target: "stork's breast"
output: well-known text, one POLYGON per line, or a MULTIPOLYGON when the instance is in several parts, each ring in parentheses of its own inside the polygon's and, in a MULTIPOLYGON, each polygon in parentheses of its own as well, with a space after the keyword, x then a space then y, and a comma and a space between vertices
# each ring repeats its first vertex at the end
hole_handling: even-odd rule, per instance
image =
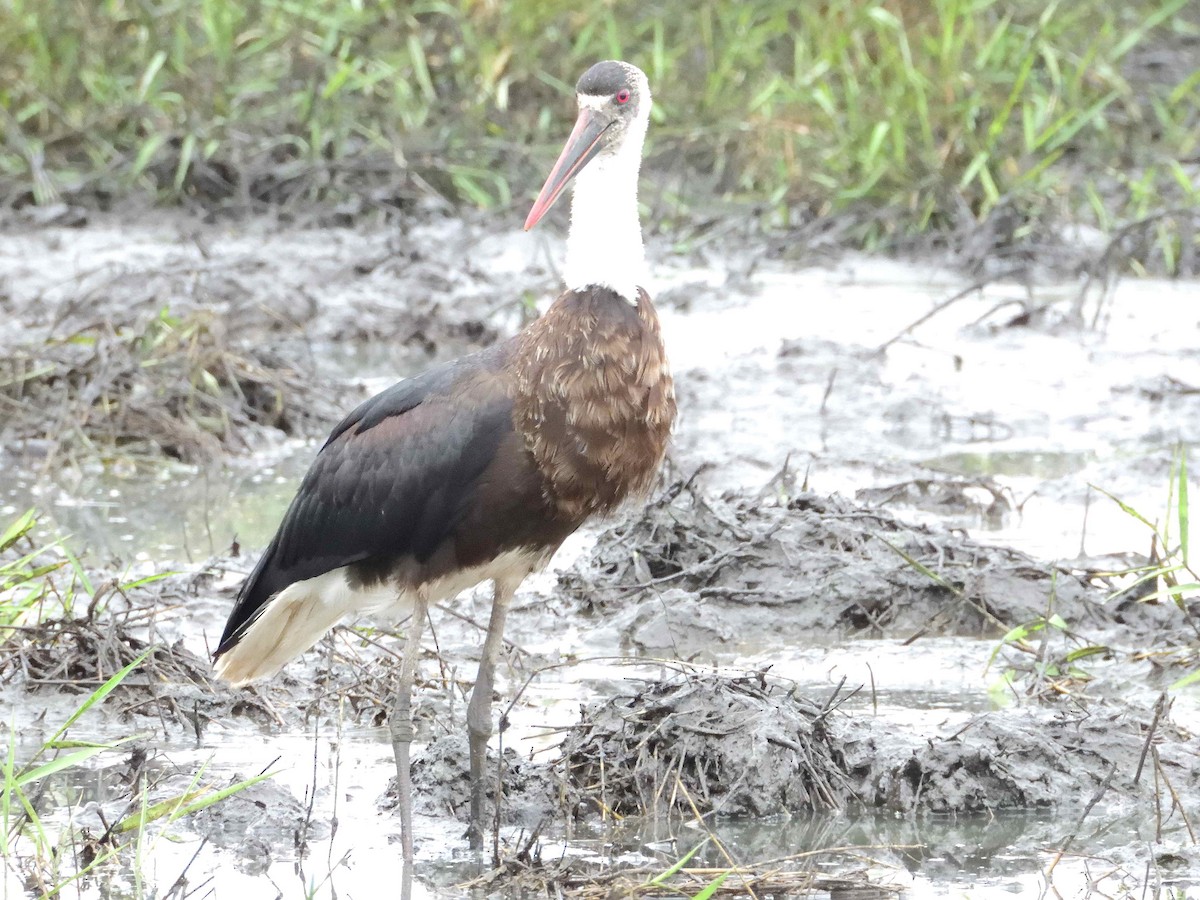
POLYGON ((543 477, 546 495, 562 516, 581 520, 594 513, 610 511, 630 495, 648 491, 664 455, 676 410, 672 379, 653 307, 645 296, 635 309, 619 297, 605 304, 594 297, 564 304, 563 298, 530 330, 537 349, 523 354, 513 417, 543 477))

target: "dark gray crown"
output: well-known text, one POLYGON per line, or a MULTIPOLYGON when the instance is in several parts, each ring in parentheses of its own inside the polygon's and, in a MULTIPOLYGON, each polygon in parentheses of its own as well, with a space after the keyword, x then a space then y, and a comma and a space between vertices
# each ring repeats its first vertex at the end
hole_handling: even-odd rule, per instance
POLYGON ((637 70, 632 66, 620 61, 609 60, 595 63, 580 78, 576 87, 577 93, 589 96, 611 96, 621 89, 626 88, 636 93, 637 83, 635 74, 637 70))

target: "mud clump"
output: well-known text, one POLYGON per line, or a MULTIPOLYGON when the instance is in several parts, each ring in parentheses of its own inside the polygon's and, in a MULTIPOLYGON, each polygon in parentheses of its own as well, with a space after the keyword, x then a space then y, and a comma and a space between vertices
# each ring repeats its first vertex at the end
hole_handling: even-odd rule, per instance
MULTIPOLYGON (((1143 741, 1128 728, 1119 727, 1124 717, 1106 711, 1090 720, 1030 710, 985 713, 971 719, 952 735, 922 739, 920 735, 881 734, 865 719, 850 722, 842 738, 850 774, 859 778, 859 794, 865 804, 901 812, 964 813, 1017 809, 1033 809, 1084 804, 1108 778, 1116 760, 1134 764, 1143 741)), ((1133 767, 1126 774, 1131 782, 1133 767)))
POLYGON ((56 691, 82 690, 103 682, 145 653, 147 668, 161 666, 157 673, 173 680, 206 679, 207 664, 181 646, 174 649, 153 646, 117 621, 82 617, 48 619, 34 626, 13 631, 0 646, 0 681, 9 682, 20 676, 27 690, 35 691, 46 685, 56 691))
MULTIPOLYGON (((494 343, 500 333, 491 320, 502 317, 483 275, 473 270, 448 277, 446 259, 455 253, 449 237, 409 240, 384 231, 367 238, 345 230, 283 229, 263 221, 219 226, 190 217, 165 215, 146 223, 100 223, 78 236, 54 229, 22 235, 4 270, 0 301, 17 327, 0 334, 0 443, 34 457, 68 452, 87 460, 99 451, 200 462, 244 452, 273 437, 320 438, 364 393, 324 362, 339 352, 322 353, 329 344, 382 345, 388 370, 400 377, 431 362, 494 343), (98 262, 80 271, 79 256, 98 262), (78 242, 87 249, 66 252, 78 242)), ((442 233, 451 227, 422 215, 413 227, 442 233)), ((363 374, 358 360, 352 376, 363 374)))
POLYGON ((1094 629, 1120 624, 1125 639, 1156 633, 1173 612, 1165 606, 1104 604, 1105 594, 1072 572, 1036 561, 1015 550, 981 545, 952 532, 902 522, 886 511, 860 506, 840 497, 803 493, 781 501, 742 496, 705 497, 685 484, 677 482, 641 511, 601 534, 595 550, 560 577, 566 591, 617 628, 623 641, 637 651, 708 661, 717 645, 734 649, 743 636, 765 633, 804 642, 815 634, 889 638, 931 633, 999 637, 1015 625, 1040 620, 1053 596, 1054 611, 1074 629, 1094 629))
POLYGON ((708 675, 685 675, 649 684, 633 695, 621 695, 587 708, 583 721, 563 743, 562 753, 575 816, 602 809, 624 815, 656 815, 673 810, 692 815, 696 808, 733 816, 766 816, 803 810, 840 808, 853 796, 837 744, 826 721, 831 707, 821 708, 759 677, 727 678, 708 675))
POLYGON ((324 821, 312 819, 310 811, 285 788, 268 780, 244 788, 220 802, 193 814, 190 818, 190 826, 216 846, 237 851, 240 857, 238 867, 248 874, 262 874, 282 854, 289 855, 293 852, 303 855, 309 840, 322 840, 328 837, 331 828, 324 821))
POLYGON ((863 802, 901 812, 963 813, 1018 809, 1056 808, 1088 810, 1102 799, 1114 806, 1127 804, 1160 805, 1159 814, 1165 822, 1195 805, 1200 783, 1200 739, 1164 719, 1160 721, 1149 712, 1108 702, 1092 702, 1086 710, 1013 709, 977 715, 950 735, 924 740, 915 735, 907 753, 897 753, 897 736, 878 733, 861 741, 850 736, 871 727, 858 719, 843 736, 852 775, 867 774, 859 786, 863 802))
POLYGON ((53 696, 91 694, 122 670, 138 662, 116 687, 107 707, 119 717, 151 716, 199 736, 207 720, 226 717, 235 711, 261 722, 275 721, 276 715, 254 693, 235 690, 213 678, 209 661, 190 652, 179 640, 168 646, 154 642, 147 632, 146 621, 153 618, 154 610, 136 607, 103 615, 49 618, 34 625, 0 629, 0 635, 7 633, 0 645, 0 684, 16 684, 32 695, 44 691, 53 696))
POLYGON ((561 748, 569 805, 564 813, 577 818, 604 811, 653 817, 672 811, 693 815, 763 816, 859 806, 906 814, 965 814, 1006 810, 1089 809, 1102 798, 1115 805, 1160 803, 1164 821, 1192 806, 1200 792, 1200 739, 1145 710, 1097 701, 1086 710, 1011 709, 975 715, 946 734, 920 735, 874 715, 845 713, 835 697, 819 707, 765 675, 732 677, 694 673, 645 684, 639 691, 589 705, 561 748))
POLYGON ((132 455, 163 455, 194 463, 219 457, 223 452, 248 450, 254 429, 274 429, 286 435, 313 436, 323 431, 336 414, 311 377, 270 350, 234 339, 214 316, 199 310, 179 319, 163 314, 146 319, 93 323, 63 339, 50 338, 0 352, 0 393, 13 411, 1 433, 7 445, 39 448, 43 455, 101 445, 132 455))
MULTIPOLYGON (((521 825, 534 831, 555 818, 560 805, 560 782, 546 766, 523 757, 511 748, 504 748, 502 767, 497 755, 489 749, 485 773, 488 809, 485 819, 492 821, 497 772, 501 772, 501 822, 507 825, 521 825)), ((412 763, 414 809, 420 814, 451 817, 466 822, 469 817, 470 800, 469 747, 465 728, 434 738, 422 748, 412 763)), ((385 809, 394 808, 396 801, 394 778, 381 805, 385 809)))

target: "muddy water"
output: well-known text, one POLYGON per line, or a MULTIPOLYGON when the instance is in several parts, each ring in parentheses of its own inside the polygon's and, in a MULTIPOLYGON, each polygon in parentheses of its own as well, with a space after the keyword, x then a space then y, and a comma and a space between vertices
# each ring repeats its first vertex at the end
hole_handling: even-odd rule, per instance
MULTIPOLYGON (((721 267, 675 268, 668 259, 658 268, 663 323, 684 404, 673 457, 684 470, 707 465, 706 480, 714 489, 757 489, 786 462, 816 490, 851 495, 864 489, 948 476, 994 482, 1008 511, 993 509, 996 497, 981 487, 967 493, 984 509, 934 517, 969 528, 975 536, 1019 547, 1047 560, 1146 548, 1145 529, 1088 485, 1114 493, 1153 520, 1165 512, 1172 447, 1195 442, 1200 404, 1200 361, 1193 350, 1197 286, 1187 283, 1126 280, 1105 296, 1096 288, 1084 294, 1083 317, 1101 319, 1097 329, 1056 324, 1084 293, 1082 284, 994 284, 969 294, 879 353, 878 349, 963 286, 960 278, 926 265, 853 258, 831 268, 785 271, 760 263, 752 277, 733 278, 721 267), (1052 324, 1035 327, 1007 326, 1024 308, 1044 309, 1052 324)), ((6 465, 0 479, 4 513, 33 504, 101 551, 160 559, 201 556, 224 549, 235 534, 252 547, 261 544, 316 448, 301 441, 267 447, 259 456, 205 469, 170 464, 102 465, 39 474, 36 465, 6 465), (184 518, 155 502, 161 491, 183 498, 184 518)), ((315 353, 337 372, 375 390, 412 366, 395 367, 379 347, 350 356, 341 345, 318 346, 315 353)), ((481 243, 479 265, 517 266, 509 241, 495 236, 481 243)), ((335 320, 353 297, 335 296, 324 315, 335 320)), ((497 323, 502 331, 516 326, 511 309, 497 323)), ((143 247, 124 245, 135 259, 143 247)))
MULTIPOLYGON (((664 332, 676 372, 681 412, 671 465, 713 494, 793 491, 802 481, 815 492, 888 499, 888 508, 909 520, 963 529, 980 541, 1017 547, 1045 561, 1149 549, 1147 531, 1089 485, 1114 493, 1153 519, 1163 516, 1174 446, 1195 443, 1200 425, 1200 359, 1192 347, 1200 312, 1200 285, 1130 280, 1082 299, 1083 329, 1070 322, 1082 285, 996 283, 971 292, 907 334, 908 327, 964 286, 963 279, 934 265, 850 257, 832 266, 795 271, 765 259, 753 245, 680 261, 664 244, 655 248, 664 332), (786 463, 794 482, 775 479, 786 463)), ((220 778, 276 769, 273 794, 220 821, 222 835, 197 850, 203 822, 182 829, 184 841, 156 840, 142 876, 166 888, 186 866, 193 885, 211 877, 217 895, 372 895, 399 877, 398 824, 378 803, 393 763, 385 729, 368 727, 333 706, 311 723, 267 730, 243 721, 211 722, 198 745, 182 728, 155 747, 183 779, 201 765, 220 778), (304 855, 294 851, 294 832, 311 796, 313 823, 304 855)), ((1073 811, 904 820, 874 814, 719 824, 717 832, 737 859, 751 861, 822 847, 864 846, 855 858, 877 881, 927 896, 1006 896, 1053 888, 1068 896, 1087 894, 1089 878, 1113 894, 1145 883, 1153 829, 1139 816, 1113 812, 1046 876, 1053 852, 1076 825, 1073 811), (1097 874, 1087 858, 1124 847, 1120 862, 1097 874)), ((201 560, 238 540, 249 550, 264 545, 315 449, 307 442, 274 442, 252 457, 201 468, 176 463, 80 466, 49 473, 30 460, 0 456, 0 515, 35 505, 95 555, 150 569, 201 560)), ((309 327, 328 371, 375 388, 421 364, 387 351, 384 340, 352 355, 329 338, 369 302, 404 305, 387 276, 365 284, 348 276, 360 254, 388 254, 391 235, 186 226, 164 241, 162 229, 102 223, 82 233, 35 233, 0 264, 18 309, 52 293, 62 303, 64 241, 81 273, 98 264, 161 266, 192 258, 192 244, 204 243, 206 257, 254 261, 247 283, 272 296, 271 280, 313 279, 325 289, 309 327)), ((793 679, 804 694, 827 696, 840 681, 861 689, 844 709, 931 735, 953 734, 969 716, 1012 703, 990 663, 996 642, 955 637, 864 642, 818 633, 802 644, 763 630, 711 649, 709 662, 793 679)), ((630 668, 617 628, 562 614, 553 570, 525 587, 508 634, 519 649, 500 678, 500 697, 526 684, 503 741, 527 757, 546 758, 578 716, 580 703, 668 670, 653 663, 630 668)), ((549 294, 556 243, 496 231, 493 225, 441 222, 411 229, 407 242, 441 249, 448 268, 470 247, 470 273, 447 271, 444 291, 505 334, 517 327, 521 309, 496 297, 549 294)), ((615 833, 601 826, 547 834, 542 856, 622 854, 664 867, 700 838, 687 822, 650 822, 615 833)), ((418 817, 418 897, 458 896, 479 865, 467 855, 460 822, 428 810, 418 817)), ((476 632, 444 615, 434 620, 452 681, 470 681, 476 632)), ((196 652, 220 625, 222 604, 208 599, 174 626, 196 652)), ((594 530, 569 541, 553 565, 565 571, 595 540, 594 530)), ((1200 728, 1195 689, 1176 698, 1175 722, 1200 728)), ((431 724, 430 738, 462 719, 461 685, 447 691, 450 724, 431 724)), ((457 609, 485 621, 486 596, 474 595, 457 609)), ((127 733, 127 724, 97 722, 95 737, 127 733)), ((11 701, 32 719, 47 703, 35 695, 32 705, 11 701)), ((266 689, 281 707, 292 701, 292 688, 266 689)), ((102 802, 103 771, 82 800, 102 802)))
POLYGON ((1091 318, 1099 304, 1105 330, 1005 327, 1024 307, 1050 306, 1053 315, 1065 315, 1082 285, 1021 286, 1001 283, 970 294, 889 347, 881 360, 875 351, 961 287, 959 282, 926 267, 867 259, 843 262, 837 269, 796 273, 760 271, 743 293, 727 290, 707 309, 667 315, 665 324, 684 397, 699 397, 680 429, 679 447, 698 459, 718 458, 721 484, 749 486, 767 480, 788 452, 816 489, 846 493, 936 473, 996 479, 1025 514, 961 522, 974 532, 1051 559, 1131 548, 1143 537, 1111 503, 1097 504, 1084 523, 1088 483, 1094 484, 1157 514, 1166 501, 1166 452, 1175 442, 1191 443, 1197 436, 1195 385, 1200 384, 1200 363, 1193 349, 1198 288, 1192 284, 1126 281, 1109 297, 1088 296, 1084 312, 1091 318))

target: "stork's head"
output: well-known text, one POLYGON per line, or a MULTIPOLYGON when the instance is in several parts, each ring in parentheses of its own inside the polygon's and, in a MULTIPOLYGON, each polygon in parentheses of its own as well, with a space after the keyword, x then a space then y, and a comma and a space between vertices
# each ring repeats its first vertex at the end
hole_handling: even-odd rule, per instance
POLYGON ((634 65, 621 61, 610 60, 597 63, 587 70, 577 83, 576 90, 579 113, 573 130, 526 220, 524 228, 528 230, 538 222, 556 201, 567 184, 583 169, 595 160, 598 167, 608 160, 630 160, 635 172, 640 159, 651 107, 651 96, 646 75, 634 65))

